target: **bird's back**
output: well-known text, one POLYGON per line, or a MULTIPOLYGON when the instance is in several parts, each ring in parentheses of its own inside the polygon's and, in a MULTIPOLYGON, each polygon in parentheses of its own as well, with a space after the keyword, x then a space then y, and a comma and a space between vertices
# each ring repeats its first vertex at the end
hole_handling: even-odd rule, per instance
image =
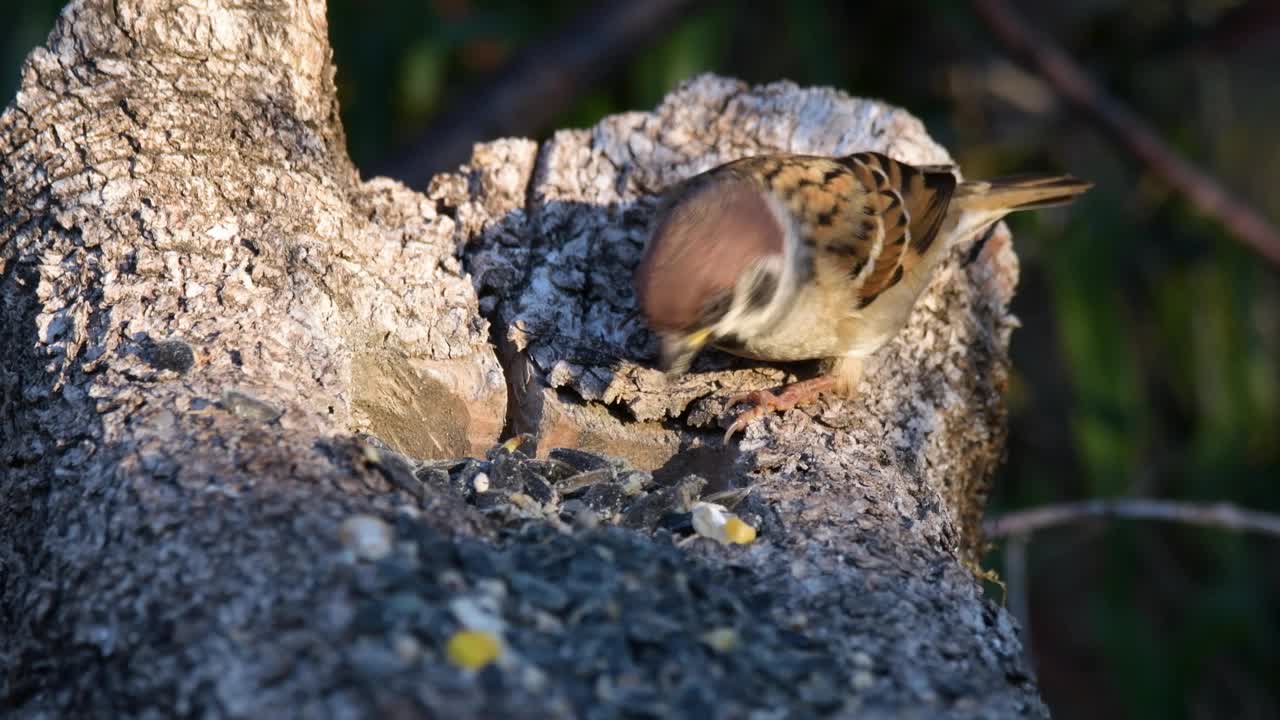
POLYGON ((842 158, 795 155, 771 155, 749 158, 725 165, 719 171, 749 176, 763 191, 772 193, 789 211, 799 243, 793 261, 805 282, 798 282, 787 313, 769 332, 748 339, 730 351, 762 359, 793 360, 872 353, 902 325, 919 290, 915 271, 925 271, 957 180, 947 168, 917 168, 876 153, 861 153, 842 158), (875 302, 886 293, 885 301, 875 302))

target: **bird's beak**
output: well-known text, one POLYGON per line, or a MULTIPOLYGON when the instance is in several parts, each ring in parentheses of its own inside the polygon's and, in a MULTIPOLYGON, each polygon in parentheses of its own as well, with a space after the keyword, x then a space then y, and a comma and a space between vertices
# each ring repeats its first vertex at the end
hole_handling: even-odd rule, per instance
POLYGON ((662 337, 660 367, 668 377, 678 376, 686 372, 695 356, 705 347, 712 337, 712 330, 708 328, 689 333, 665 335, 662 337))

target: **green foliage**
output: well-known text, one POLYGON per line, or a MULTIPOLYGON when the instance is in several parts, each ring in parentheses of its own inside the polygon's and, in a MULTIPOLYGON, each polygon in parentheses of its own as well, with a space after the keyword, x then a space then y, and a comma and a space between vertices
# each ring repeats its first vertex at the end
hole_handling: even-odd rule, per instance
POLYGON ((1105 201, 1090 197, 1072 209, 1073 226, 1051 245, 1044 261, 1049 274, 1061 337, 1061 346, 1077 397, 1077 406, 1072 418, 1074 437, 1089 483, 1086 493, 1090 496, 1113 495, 1124 491, 1137 463, 1142 447, 1142 391, 1132 345, 1131 317, 1126 305, 1123 249, 1097 220, 1106 212, 1105 201))

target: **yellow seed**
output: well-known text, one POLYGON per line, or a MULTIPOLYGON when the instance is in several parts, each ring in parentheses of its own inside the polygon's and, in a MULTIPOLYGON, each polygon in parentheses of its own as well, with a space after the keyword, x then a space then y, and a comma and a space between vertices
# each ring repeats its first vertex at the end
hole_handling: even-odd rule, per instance
POLYGON ((757 533, 756 529, 735 516, 729 518, 724 525, 724 535, 726 540, 731 543, 742 544, 749 544, 755 540, 757 533))
POLYGON ((501 449, 509 453, 513 452, 519 448, 524 442, 530 438, 530 435, 522 433, 511 438, 501 445, 501 449))
POLYGON ((500 644, 498 638, 491 633, 477 630, 465 630, 455 633, 450 639, 447 646, 447 656, 451 663, 463 669, 474 670, 482 668, 497 658, 500 652, 500 644))

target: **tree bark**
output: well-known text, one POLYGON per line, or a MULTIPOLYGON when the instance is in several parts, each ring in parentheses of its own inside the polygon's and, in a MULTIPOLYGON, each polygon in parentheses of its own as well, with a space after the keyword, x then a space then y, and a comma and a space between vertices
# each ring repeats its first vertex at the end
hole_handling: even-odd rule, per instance
POLYGON ((559 132, 546 143, 507 139, 477 146, 469 163, 418 192, 382 178, 362 182, 344 152, 323 1, 287 0, 264 3, 78 0, 67 7, 47 43, 27 59, 19 93, 0 118, 0 624, 0 706, 26 717, 60 716, 745 717, 754 711, 813 715, 1001 717, 1046 715, 1007 612, 985 599, 975 575, 986 483, 1002 451, 1010 301, 1018 267, 1005 229, 955 252, 919 304, 907 330, 872 362, 860 397, 763 420, 728 448, 719 442, 724 397, 806 371, 706 356, 686 379, 667 385, 652 365, 656 344, 637 318, 629 282, 658 190, 689 174, 742 155, 778 150, 830 154, 873 148, 916 163, 950 160, 906 111, 831 90, 696 77, 651 112, 610 116, 591 129, 559 132), (689 501, 728 488, 761 536, 746 548, 687 538, 689 501), (456 629, 481 626, 503 638, 499 661, 475 673, 449 664, 444 647, 456 629), (504 432, 534 436, 522 451, 491 448, 504 432))

